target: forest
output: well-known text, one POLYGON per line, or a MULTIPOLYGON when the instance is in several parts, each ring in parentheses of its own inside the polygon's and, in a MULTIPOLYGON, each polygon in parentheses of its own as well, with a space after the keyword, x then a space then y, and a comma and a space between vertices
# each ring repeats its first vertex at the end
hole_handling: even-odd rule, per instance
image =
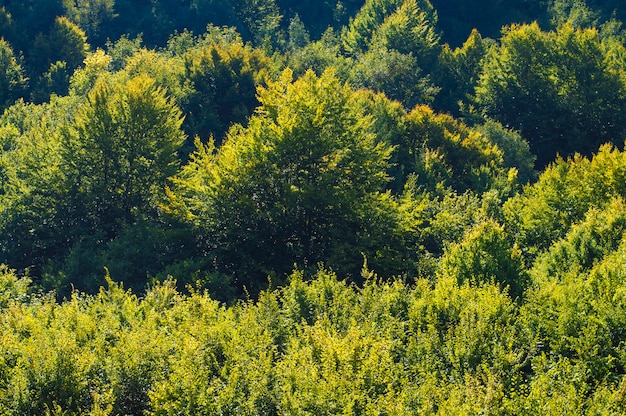
POLYGON ((618 415, 626 413, 626 31, 626 7, 618 0, 310 0, 4 0, 0 12, 0 415, 618 415))

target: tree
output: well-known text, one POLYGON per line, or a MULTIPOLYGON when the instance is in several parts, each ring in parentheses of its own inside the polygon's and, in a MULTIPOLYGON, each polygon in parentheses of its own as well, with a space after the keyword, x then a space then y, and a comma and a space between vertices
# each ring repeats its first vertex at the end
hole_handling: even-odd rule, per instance
POLYGON ((258 104, 256 96, 256 86, 262 82, 269 61, 260 51, 244 45, 239 39, 229 44, 211 42, 207 45, 202 43, 184 55, 185 77, 190 81, 192 88, 181 106, 186 115, 186 128, 190 136, 198 135, 204 139, 213 134, 218 144, 232 123, 245 124, 247 118, 258 104))
POLYGON ((313 70, 319 77, 328 67, 333 67, 336 72, 336 76, 343 80, 347 79, 354 64, 353 60, 343 55, 340 36, 330 27, 322 36, 319 40, 311 42, 301 48, 289 52, 287 56, 288 60, 288 65, 293 71, 295 76, 301 76, 308 70, 313 70))
POLYGON ((77 189, 77 198, 74 202, 84 206, 89 225, 114 237, 119 225, 133 223, 136 218, 153 215, 159 196, 163 191, 167 179, 177 172, 179 162, 177 152, 186 138, 180 129, 182 121, 180 110, 167 98, 165 91, 155 86, 155 80, 143 75, 123 81, 122 87, 109 85, 103 80, 97 83, 86 104, 76 118, 65 139, 65 157, 72 167, 72 187, 77 189))
POLYGON ((55 99, 49 104, 37 105, 20 102, 7 109, 1 119, 2 147, 0 154, 0 263, 5 263, 21 272, 32 267, 34 276, 40 276, 40 266, 49 259, 68 249, 68 239, 74 224, 66 221, 66 217, 59 213, 61 206, 69 200, 65 186, 67 182, 66 169, 61 150, 61 130, 67 122, 67 116, 74 111, 76 103, 66 99, 55 99))
POLYGON ((467 232, 462 241, 449 247, 441 260, 441 268, 443 275, 456 279, 459 285, 467 283, 473 286, 478 286, 488 283, 496 283, 514 299, 521 297, 529 281, 520 249, 512 244, 511 238, 506 234, 503 227, 492 220, 487 220, 467 232))
MULTIPOLYGON (((19 270, 31 267, 39 283, 50 289, 71 283, 84 289, 94 289, 94 275, 102 276, 103 267, 111 260, 102 251, 123 233, 126 241, 136 243, 136 235, 161 235, 159 242, 170 241, 157 224, 157 202, 163 197, 167 179, 178 171, 178 150, 185 139, 180 112, 153 80, 145 76, 124 79, 121 73, 113 80, 100 79, 86 101, 73 96, 54 99, 51 104, 36 106, 17 106, 6 113, 3 127, 9 136, 0 155, 1 261, 19 270), (151 227, 140 222, 149 220, 154 222, 151 227)), ((142 250, 143 246, 130 248, 125 251, 142 250)), ((170 252, 159 245, 160 253, 170 252)), ((145 279, 145 275, 132 277, 145 279)))
POLYGON ((3 111, 5 108, 14 103, 17 98, 21 97, 25 90, 28 80, 25 76, 24 71, 13 51, 11 45, 2 38, 0 38, 0 111, 3 111))
POLYGON ((547 249, 556 241, 564 237, 572 225, 582 220, 589 209, 594 208, 601 209, 616 196, 626 197, 626 173, 623 168, 625 162, 626 154, 609 144, 602 146, 597 155, 590 159, 578 154, 567 160, 559 159, 543 172, 536 183, 527 186, 522 193, 507 201, 504 206, 504 211, 507 222, 516 235, 520 245, 530 257, 547 249))
POLYGON ((279 28, 280 22, 282 18, 280 11, 276 4, 275 0, 233 0, 231 1, 235 14, 241 23, 239 27, 246 38, 253 41, 256 46, 273 46, 281 42, 279 28), (269 41, 270 45, 266 45, 269 41))
POLYGON ((206 250, 221 272, 234 273, 238 279, 245 277, 251 285, 257 285, 270 274, 280 278, 296 264, 306 269, 321 261, 346 272, 358 274, 363 260, 360 252, 368 235, 389 232, 376 227, 377 219, 369 216, 375 211, 369 208, 378 202, 387 180, 386 169, 391 149, 383 143, 376 143, 375 135, 370 132, 370 119, 360 111, 349 88, 340 84, 331 71, 327 71, 318 78, 310 71, 294 82, 290 71, 285 71, 279 81, 259 90, 260 107, 245 128, 235 126, 229 131, 227 139, 219 149, 201 145, 188 164, 174 182, 175 186, 170 193, 170 211, 190 220, 204 231, 206 250))
POLYGON ((355 88, 367 88, 379 92, 383 92, 391 98, 402 102, 407 109, 419 104, 431 102, 438 91, 432 84, 428 76, 438 52, 439 44, 433 21, 436 17, 428 1, 407 0, 403 1, 377 1, 367 2, 344 33, 344 48, 356 61, 350 73, 350 81, 355 88))
POLYGON ((476 100, 481 111, 486 115, 492 117, 509 127, 520 131, 523 137, 529 141, 532 152, 538 156, 537 165, 541 168, 554 159, 557 153, 565 157, 578 152, 588 155, 597 150, 600 144, 610 142, 618 144, 623 138, 626 128, 622 114, 626 109, 624 68, 623 51, 616 55, 601 38, 595 29, 575 29, 566 24, 555 32, 542 32, 537 24, 510 27, 505 33, 499 47, 490 50, 483 62, 481 75, 476 88, 476 100))
POLYGON ((502 26, 514 23, 529 23, 533 21, 542 20, 545 14, 546 4, 554 0, 509 0, 505 2, 498 0, 430 0, 439 15, 439 28, 442 33, 443 41, 454 47, 459 47, 475 28, 486 37, 495 39, 499 37, 502 26))
POLYGON ((398 36, 403 36, 414 37, 413 29, 417 29, 421 27, 418 21, 433 21, 435 18, 434 9, 428 0, 409 1, 401 0, 367 0, 354 18, 350 22, 343 38, 344 49, 349 55, 356 56, 365 52, 370 47, 373 36, 378 28, 383 25, 388 16, 390 16, 400 10, 400 14, 388 21, 387 26, 391 26, 386 30, 390 36, 390 31, 405 24, 409 32, 404 34, 398 31, 392 39, 399 40, 398 36), (426 13, 423 17, 418 11, 422 11, 426 13), (407 4, 403 10, 402 7, 406 2, 407 4))
POLYGON ((51 30, 47 35, 39 34, 34 43, 30 58, 32 64, 37 75, 41 74, 48 70, 50 65, 58 61, 63 61, 67 63, 68 70, 73 71, 82 64, 86 57, 89 47, 84 31, 65 17, 57 17, 51 30))
POLYGON ((412 54, 418 61, 421 67, 429 70, 438 53, 439 43, 439 37, 435 30, 436 20, 436 14, 428 9, 423 9, 423 2, 416 0, 405 0, 395 11, 384 19, 380 26, 376 28, 372 35, 371 44, 404 54, 412 54))
POLYGON ((287 23, 296 16, 299 16, 304 26, 314 39, 318 39, 324 32, 330 28, 337 31, 342 26, 348 23, 348 19, 353 16, 363 4, 364 0, 346 0, 340 1, 336 0, 322 1, 301 2, 292 0, 275 0, 287 23))
POLYGON ((310 41, 310 37, 303 23, 298 14, 296 14, 294 18, 292 18, 288 27, 288 50, 295 50, 303 47, 307 45, 310 41))
POLYGON ((536 157, 530 152, 530 148, 528 142, 522 138, 519 133, 506 128, 499 123, 492 120, 487 120, 484 124, 475 127, 476 130, 482 134, 492 143, 498 146, 503 154, 503 167, 517 170, 518 180, 520 184, 525 184, 533 181, 537 178, 537 173, 534 168, 536 157))
POLYGON ((407 146, 415 161, 414 168, 420 183, 428 189, 434 190, 449 187, 459 192, 471 191, 481 193, 502 184, 501 180, 515 182, 515 178, 510 176, 509 170, 503 167, 503 154, 500 148, 477 130, 470 127, 446 114, 437 114, 429 106, 421 105, 415 107, 406 117, 406 132, 403 139, 407 141, 407 146))
POLYGON ((366 88, 378 92, 384 92, 390 99, 401 101, 405 108, 411 108, 418 104, 425 104, 432 101, 438 90, 432 83, 428 75, 420 68, 418 59, 411 54, 403 54, 397 51, 378 47, 367 51, 353 66, 350 72, 349 82, 355 89, 366 88))
POLYGON ((618 196, 613 199, 600 208, 591 207, 585 214, 582 220, 572 225, 563 238, 554 241, 548 250, 540 255, 535 262, 531 271, 535 281, 545 283, 551 280, 557 280, 566 279, 565 274, 586 273, 606 257, 611 256, 622 242, 622 238, 626 229, 626 204, 623 198, 618 196))
POLYGON ((477 30, 473 30, 461 47, 452 49, 448 44, 443 46, 432 73, 432 81, 440 90, 432 104, 436 110, 448 113, 459 117, 472 101, 471 98, 478 80, 481 66, 480 62, 488 51, 491 41, 484 39, 477 30))
POLYGON ((104 40, 106 39, 106 35, 102 33, 102 26, 109 24, 114 20, 116 16, 114 10, 115 4, 115 0, 63 0, 63 6, 65 11, 65 15, 73 22, 79 26, 85 32, 89 39, 97 44, 102 45, 104 40))

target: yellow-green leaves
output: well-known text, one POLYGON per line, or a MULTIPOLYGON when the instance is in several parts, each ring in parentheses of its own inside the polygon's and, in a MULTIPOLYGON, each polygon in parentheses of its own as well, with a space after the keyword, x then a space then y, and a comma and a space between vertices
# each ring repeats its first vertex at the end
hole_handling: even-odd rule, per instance
POLYGON ((68 139, 67 157, 73 158, 77 183, 83 196, 80 201, 89 205, 99 200, 103 201, 92 208, 114 217, 134 215, 136 208, 144 212, 147 206, 154 203, 165 186, 167 178, 176 172, 178 163, 177 151, 184 141, 184 135, 180 129, 182 121, 181 113, 166 96, 164 91, 156 87, 153 80, 144 75, 126 81, 123 88, 116 91, 104 82, 99 83, 90 94, 88 102, 78 116, 73 130, 68 139))
POLYGON ((290 71, 285 71, 279 80, 259 89, 258 95, 261 106, 245 128, 236 126, 229 131, 226 142, 215 152, 201 148, 177 178, 172 193, 173 205, 182 203, 187 206, 188 215, 207 234, 217 262, 224 271, 246 271, 258 275, 288 272, 295 263, 313 265, 320 261, 345 262, 346 248, 335 242, 343 240, 350 248, 359 242, 359 233, 363 232, 363 211, 388 180, 386 170, 391 148, 378 141, 370 129, 372 120, 356 105, 354 93, 329 71, 318 77, 311 72, 293 82, 290 71))
POLYGON ((28 79, 26 78, 23 67, 18 60, 10 44, 2 38, 0 40, 0 109, 3 110, 10 105, 19 97, 26 87, 28 79))

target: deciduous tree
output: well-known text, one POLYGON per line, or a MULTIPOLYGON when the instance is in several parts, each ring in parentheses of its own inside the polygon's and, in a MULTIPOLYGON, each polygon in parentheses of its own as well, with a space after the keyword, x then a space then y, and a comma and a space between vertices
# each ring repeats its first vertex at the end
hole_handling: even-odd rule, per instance
POLYGON ((626 128, 622 115, 626 109, 624 67, 623 58, 612 62, 609 57, 623 56, 623 48, 620 54, 609 53, 609 48, 595 29, 575 29, 567 24, 554 32, 543 32, 537 24, 510 27, 505 33, 499 47, 491 49, 482 65, 482 71, 476 90, 476 98, 481 111, 509 127, 519 130, 524 138, 530 142, 531 150, 538 156, 537 163, 541 168, 554 159, 557 153, 565 157, 578 152, 589 155, 605 142, 621 144, 626 128))
POLYGON ((261 105, 246 128, 235 127, 230 130, 227 139, 219 149, 201 145, 190 163, 177 178, 170 196, 170 209, 189 219, 205 231, 207 248, 219 269, 252 279, 264 280, 268 274, 277 274, 279 278, 296 264, 306 268, 322 261, 348 272, 357 273, 363 260, 359 252, 369 234, 386 232, 373 226, 370 230, 367 224, 377 224, 370 216, 369 204, 376 204, 387 181, 386 170, 391 148, 378 142, 370 130, 370 118, 359 111, 349 87, 342 85, 329 70, 318 78, 311 72, 293 82, 290 71, 285 71, 279 81, 259 90, 261 105))

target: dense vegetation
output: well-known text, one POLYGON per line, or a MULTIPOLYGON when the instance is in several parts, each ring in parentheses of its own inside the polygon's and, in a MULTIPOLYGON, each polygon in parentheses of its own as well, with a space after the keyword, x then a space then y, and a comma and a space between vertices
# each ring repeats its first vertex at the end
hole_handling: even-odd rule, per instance
POLYGON ((223 1, 34 0, 3 2, 0 13, 0 415, 337 414, 622 414, 626 405, 626 177, 626 33, 621 29, 626 10, 618 1, 515 0, 509 1, 364 0, 292 2, 283 0, 223 1))

